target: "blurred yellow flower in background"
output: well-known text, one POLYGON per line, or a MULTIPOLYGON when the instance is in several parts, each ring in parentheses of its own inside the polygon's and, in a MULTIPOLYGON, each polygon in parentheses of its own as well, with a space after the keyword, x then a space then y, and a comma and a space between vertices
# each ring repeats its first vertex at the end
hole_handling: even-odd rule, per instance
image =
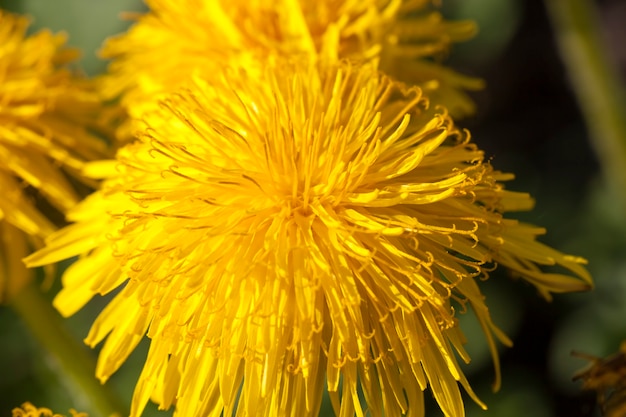
POLYGON ((77 56, 77 51, 64 46, 65 36, 44 30, 27 37, 28 18, 0 11, 0 187, 2 191, 0 198, 0 300, 5 300, 13 295, 28 281, 31 274, 20 260, 46 236, 54 230, 54 226, 39 209, 34 197, 41 194, 47 203, 63 213, 79 200, 65 173, 78 175, 84 160, 104 157, 107 146, 94 132, 102 126, 97 121, 101 104, 93 88, 82 78, 75 75, 68 67, 77 56))
MULTIPOLYGON (((24 403, 21 407, 13 409, 12 413, 12 417, 65 417, 61 415, 54 413, 50 409, 46 408, 38 408, 30 403, 24 403)), ((73 408, 70 412, 72 417, 88 417, 87 413, 76 412, 73 408)))
POLYGON ((419 88, 409 87, 379 73, 375 65, 312 65, 269 59, 260 75, 237 66, 205 79, 199 71, 191 84, 144 115, 146 127, 136 142, 119 150, 116 161, 92 163, 85 171, 96 177, 106 178, 101 187, 67 215, 73 223, 50 236, 46 247, 26 259, 29 266, 45 265, 75 256, 81 256, 63 275, 64 287, 53 303, 65 317, 73 314, 97 294, 116 293, 93 325, 86 341, 92 347, 105 339, 96 373, 104 382, 121 366, 146 333, 152 343, 134 394, 131 416, 139 416, 151 397, 162 409, 175 405, 177 416, 195 416, 247 415, 268 416, 316 416, 326 389, 338 416, 363 415, 361 395, 371 416, 425 415, 423 391, 429 388, 446 416, 465 415, 459 383, 480 405, 457 360, 469 361, 456 312, 472 309, 481 324, 498 368, 495 340, 510 343, 493 323, 478 284, 498 264, 505 265, 549 298, 551 292, 587 290, 592 284, 580 258, 570 257, 535 241, 544 230, 502 217, 505 212, 530 209, 534 203, 527 194, 506 191, 501 183, 513 177, 493 170, 465 132, 457 129, 444 110, 426 111, 428 101, 419 88))
POLYGON ((180 2, 161 0, 146 0, 150 10, 147 14, 132 16, 138 21, 127 32, 108 40, 101 51, 102 56, 112 61, 102 83, 103 94, 111 99, 119 96, 132 117, 139 118, 155 103, 155 94, 173 92, 190 74, 199 69, 206 75, 224 65, 235 65, 251 69, 262 67, 267 55, 316 57, 331 63, 343 59, 362 61, 379 60, 381 69, 411 84, 417 84, 427 92, 433 104, 444 104, 453 114, 464 115, 473 112, 473 104, 463 90, 481 88, 482 81, 458 74, 438 64, 445 56, 452 43, 471 38, 476 31, 475 23, 468 21, 448 22, 433 8, 431 0, 328 0, 313 2, 306 0, 287 0, 217 1, 187 0, 180 2))

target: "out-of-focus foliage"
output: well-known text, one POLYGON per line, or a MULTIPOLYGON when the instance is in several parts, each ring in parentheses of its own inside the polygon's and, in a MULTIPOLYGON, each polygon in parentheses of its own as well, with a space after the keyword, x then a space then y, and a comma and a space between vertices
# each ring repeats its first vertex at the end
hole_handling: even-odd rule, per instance
POLYGON ((129 26, 129 21, 121 19, 120 12, 125 11, 140 11, 145 9, 140 0, 109 0, 105 1, 97 0, 0 0, 0 7, 10 11, 30 15, 33 19, 33 25, 31 31, 46 27, 56 32, 62 30, 69 34, 69 44, 83 51, 81 67, 85 72, 91 75, 99 73, 105 69, 105 62, 99 59, 96 54, 105 38, 111 35, 125 30, 129 26))
POLYGON ((475 20, 480 31, 473 39, 464 44, 458 46, 453 54, 457 59, 475 63, 488 62, 494 59, 509 43, 518 30, 522 19, 522 0, 449 0, 443 2, 444 9, 450 9, 450 15, 460 19, 470 19, 475 20))

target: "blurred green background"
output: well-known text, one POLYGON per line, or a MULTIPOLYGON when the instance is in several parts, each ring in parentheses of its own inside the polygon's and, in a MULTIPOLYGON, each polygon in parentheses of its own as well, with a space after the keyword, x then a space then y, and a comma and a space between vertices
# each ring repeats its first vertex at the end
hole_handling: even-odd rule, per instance
MULTIPOLYGON (((542 0, 444 0, 444 14, 451 19, 474 19, 481 29, 477 38, 453 48, 448 63, 459 71, 486 79, 488 88, 473 95, 478 105, 478 115, 459 123, 470 129, 475 140, 486 152, 496 168, 516 173, 517 179, 507 186, 511 189, 530 192, 537 200, 536 210, 518 215, 521 219, 547 227, 548 233, 542 240, 564 251, 586 257, 597 287, 592 293, 561 295, 548 304, 526 284, 509 280, 505 271, 496 272, 483 288, 496 323, 514 340, 515 347, 501 350, 503 366, 503 384, 500 393, 492 394, 493 370, 481 331, 471 316, 462 316, 462 327, 469 339, 468 348, 473 360, 465 373, 480 397, 490 408, 484 413, 467 398, 466 405, 468 417, 503 417, 578 417, 599 415, 594 394, 579 392, 580 384, 571 381, 573 374, 588 364, 570 354, 573 349, 602 357, 616 351, 621 340, 626 338, 626 218, 616 196, 603 182, 600 175, 601 166, 590 146, 585 125, 554 41, 554 36, 542 0)), ((0 307, 0 416, 8 416, 12 408, 27 400, 63 413, 73 406, 72 398, 55 374, 54 364, 29 334, 19 318, 8 308, 0 307)), ((85 51, 81 63, 86 73, 94 75, 104 70, 106 64, 98 59, 95 52, 106 37, 124 30, 129 23, 119 19, 120 12, 144 10, 144 5, 134 0, 0 0, 0 7, 33 16, 33 30, 44 27, 69 33, 69 44, 85 51)), ((626 69, 626 49, 623 45, 626 1, 596 1, 602 22, 603 36, 623 79, 626 69)), ((128 403, 146 351, 144 343, 108 384, 128 403)), ((97 300, 65 323, 78 340, 84 338, 91 322, 104 301, 97 300)), ((151 407, 145 416, 171 415, 151 407)), ((429 416, 442 415, 433 402, 429 408, 429 416)), ((333 415, 326 403, 322 415, 333 415)))

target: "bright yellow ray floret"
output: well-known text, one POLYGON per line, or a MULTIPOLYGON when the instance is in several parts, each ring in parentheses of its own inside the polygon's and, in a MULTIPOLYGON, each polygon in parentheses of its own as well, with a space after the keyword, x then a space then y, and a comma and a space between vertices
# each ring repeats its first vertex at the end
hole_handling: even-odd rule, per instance
POLYGON ((545 246, 534 240, 543 230, 502 217, 505 211, 530 209, 533 201, 525 194, 506 191, 500 182, 512 177, 493 170, 465 132, 459 131, 445 112, 425 112, 427 102, 418 88, 409 88, 378 73, 373 66, 304 67, 282 62, 266 67, 262 79, 241 69, 228 71, 208 83, 198 76, 188 90, 172 95, 144 119, 148 127, 137 142, 120 150, 115 161, 95 164, 87 171, 106 179, 101 188, 68 214, 74 223, 51 236, 45 248, 26 259, 30 267, 81 256, 64 274, 64 287, 54 302, 63 315, 72 315, 97 294, 116 293, 93 326, 85 342, 93 346, 106 339, 100 355, 96 376, 105 382, 147 333, 152 343, 134 394, 132 416, 139 416, 150 397, 165 409, 175 404, 178 416, 230 416, 235 407, 237 416, 317 416, 325 388, 339 416, 365 415, 359 397, 363 397, 371 416, 424 416, 424 392, 428 387, 446 416, 464 416, 460 384, 478 404, 457 360, 469 361, 455 311, 472 310, 482 325, 497 364, 495 339, 510 343, 493 323, 479 285, 496 262, 510 268, 544 293, 587 290, 591 283, 582 261, 545 246), (542 272, 543 266, 556 266, 567 272, 542 272))
POLYGON ((63 212, 78 202, 78 198, 66 176, 58 167, 64 167, 68 173, 78 173, 84 160, 103 157, 105 146, 90 130, 99 128, 98 119, 99 100, 84 79, 75 76, 67 67, 78 56, 75 50, 64 47, 65 36, 44 30, 27 37, 28 18, 0 11, 0 188, 2 192, 0 196, 0 300, 10 297, 27 281, 30 274, 22 264, 21 259, 37 241, 51 232, 55 228, 35 206, 33 195, 40 193, 48 203, 63 212))
POLYGON ((438 64, 444 56, 452 43, 470 38, 476 31, 475 23, 467 21, 452 22, 444 20, 439 12, 433 9, 432 0, 326 0, 320 1, 298 0, 187 0, 176 2, 165 0, 146 0, 151 12, 137 17, 137 22, 128 32, 109 40, 102 49, 102 55, 113 60, 103 82, 103 92, 110 97, 121 96, 132 117, 139 117, 153 102, 155 93, 170 92, 179 86, 189 74, 201 67, 206 75, 226 63, 249 68, 257 67, 270 55, 318 57, 333 63, 342 58, 362 61, 379 60, 381 70, 427 90, 432 100, 461 115, 473 112, 473 104, 463 90, 481 88, 482 81, 458 74, 438 64))

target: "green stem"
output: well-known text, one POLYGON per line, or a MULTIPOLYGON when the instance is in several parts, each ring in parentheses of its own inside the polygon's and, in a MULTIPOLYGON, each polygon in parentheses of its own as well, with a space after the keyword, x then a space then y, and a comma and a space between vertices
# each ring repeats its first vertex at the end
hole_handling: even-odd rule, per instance
POLYGON ((11 302, 11 307, 17 312, 28 327, 30 331, 47 353, 46 362, 54 371, 62 385, 74 401, 73 408, 86 412, 92 417, 108 417, 112 415, 128 415, 119 411, 125 410, 120 401, 112 393, 95 379, 95 361, 86 347, 79 342, 69 333, 60 316, 43 296, 39 289, 33 285, 29 285, 20 292, 11 302))
POLYGON ((560 50, 586 121, 594 148, 601 162, 607 182, 615 189, 622 198, 621 203, 626 205, 626 113, 623 88, 621 84, 614 65, 610 60, 600 35, 597 13, 589 0, 546 0, 546 4, 551 16, 560 50))

